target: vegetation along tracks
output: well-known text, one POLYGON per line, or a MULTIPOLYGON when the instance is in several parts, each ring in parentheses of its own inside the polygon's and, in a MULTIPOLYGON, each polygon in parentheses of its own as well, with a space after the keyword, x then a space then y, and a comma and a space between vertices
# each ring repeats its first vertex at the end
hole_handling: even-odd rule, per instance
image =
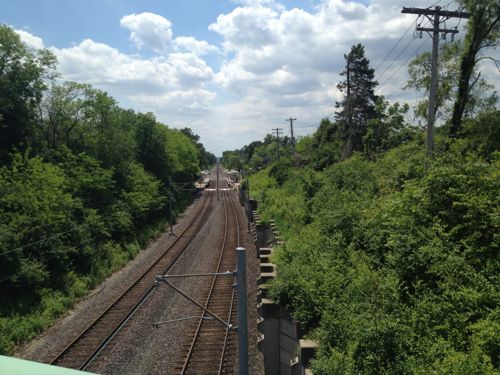
POLYGON ((154 287, 153 282, 155 275, 167 272, 170 267, 189 245, 205 223, 213 203, 213 192, 204 192, 202 201, 199 205, 199 209, 190 223, 177 237, 173 243, 150 265, 141 272, 139 277, 96 318, 49 363, 54 365, 78 369, 85 369, 121 328, 151 293, 154 287))

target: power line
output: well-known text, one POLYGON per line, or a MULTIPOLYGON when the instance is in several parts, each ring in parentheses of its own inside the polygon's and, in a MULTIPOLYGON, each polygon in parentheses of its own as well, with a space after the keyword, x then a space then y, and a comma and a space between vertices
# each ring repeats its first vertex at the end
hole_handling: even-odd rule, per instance
POLYGON ((380 81, 384 75, 394 64, 397 60, 408 48, 414 40, 415 39, 411 39, 410 41, 400 52, 394 59, 391 63, 382 73, 378 78, 380 81))
POLYGON ((428 36, 423 42, 413 53, 409 55, 408 59, 402 64, 399 66, 397 70, 393 72, 390 77, 383 82, 379 87, 379 89, 383 87, 394 75, 398 73, 400 69, 408 63, 418 52, 425 44, 430 38, 430 36, 428 36))
MULTIPOLYGON (((415 38, 415 35, 414 38, 409 41, 409 42, 400 52, 393 60, 390 65, 386 68, 378 78, 380 81, 384 75, 394 64, 397 60, 408 48, 411 44, 415 38)), ((418 26, 427 26, 425 25, 429 22, 426 18, 423 22, 425 23, 423 24, 415 24, 418 26)), ((418 21, 418 16, 417 19, 418 21)))
POLYGON ((438 1, 426 8, 427 9, 429 9, 439 4, 442 0, 438 0, 438 1))
MULTIPOLYGON (((380 67, 386 60, 394 50, 399 44, 406 35, 414 26, 414 25, 412 22, 409 27, 403 34, 396 43, 387 54, 383 59, 377 66, 374 70, 378 70, 380 67)), ((415 24, 417 23, 420 16, 417 16, 416 21, 415 19, 415 24)))

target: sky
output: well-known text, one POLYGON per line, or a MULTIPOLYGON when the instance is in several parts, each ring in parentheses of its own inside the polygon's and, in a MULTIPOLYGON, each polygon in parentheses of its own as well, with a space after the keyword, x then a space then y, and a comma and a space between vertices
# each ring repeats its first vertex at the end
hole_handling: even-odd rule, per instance
MULTIPOLYGON (((34 48, 49 48, 57 57, 59 70, 65 80, 89 83, 113 96, 122 107, 142 112, 153 112, 160 122, 176 128, 190 127, 199 135, 206 148, 217 155, 263 138, 274 128, 283 128, 283 135, 290 135, 288 117, 295 117, 294 134, 300 136, 313 132, 322 118, 334 115, 335 103, 343 97, 336 87, 345 63, 344 56, 354 44, 363 43, 379 84, 376 93, 392 101, 414 103, 422 96, 411 90, 402 90, 407 80, 406 66, 412 57, 432 48, 427 34, 420 39, 414 32, 415 25, 428 26, 428 22, 414 15, 400 13, 403 6, 428 7, 436 4, 455 11, 459 5, 447 0, 361 0, 357 1, 335 0, 56 0, 0 0, 0 22, 12 27, 26 44, 34 48)), ((500 76, 493 63, 485 64, 483 76, 499 90, 500 76)), ((446 28, 458 27, 463 38, 466 21, 456 19, 447 21, 446 28)))

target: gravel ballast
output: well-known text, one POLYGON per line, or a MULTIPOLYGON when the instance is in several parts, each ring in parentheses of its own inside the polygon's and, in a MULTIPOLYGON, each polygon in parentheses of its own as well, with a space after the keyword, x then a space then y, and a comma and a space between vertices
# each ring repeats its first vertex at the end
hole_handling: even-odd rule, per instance
MULTIPOLYGON (((152 323, 200 314, 199 309, 165 284, 160 284, 125 326, 87 369, 88 371, 105 374, 160 374, 170 373, 179 360, 183 333, 192 327, 193 321, 183 321, 161 325, 156 328, 152 323)), ((122 291, 138 276, 141 268, 159 256, 176 238, 165 233, 143 251, 122 270, 114 274, 94 290, 71 311, 36 339, 20 350, 16 356, 37 361, 48 362, 122 291)), ((223 203, 215 199, 213 208, 207 221, 185 254, 169 273, 196 273, 211 272, 216 262, 216 255, 219 251, 221 233, 224 229, 223 203)), ((256 280, 259 270, 251 236, 247 233, 243 243, 247 250, 247 273, 249 300, 249 345, 250 373, 257 375, 263 374, 262 358, 257 348, 256 280)), ((203 277, 176 279, 175 285, 197 300, 201 298, 203 287, 207 280, 203 277)), ((174 227, 174 233, 181 232, 197 212, 198 199, 185 212, 174 227)), ((242 212, 240 219, 246 220, 242 212)))

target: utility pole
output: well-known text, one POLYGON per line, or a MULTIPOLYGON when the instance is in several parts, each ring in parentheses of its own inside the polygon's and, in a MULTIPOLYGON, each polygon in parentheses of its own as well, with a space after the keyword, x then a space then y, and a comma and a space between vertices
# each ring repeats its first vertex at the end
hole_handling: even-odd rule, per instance
POLYGON ((439 42, 439 33, 441 33, 445 39, 447 33, 455 34, 459 32, 457 29, 441 29, 440 24, 451 18, 469 18, 469 13, 463 12, 441 10, 441 6, 436 6, 434 10, 426 8, 425 9, 412 7, 408 8, 404 7, 401 13, 424 15, 431 21, 433 27, 429 28, 417 27, 417 31, 426 31, 431 35, 433 40, 431 64, 431 80, 429 96, 427 135, 426 146, 427 156, 432 156, 433 150, 433 137, 436 108, 436 99, 437 77, 439 42))
POLYGON ((284 120, 290 122, 291 142, 292 148, 292 158, 295 152, 295 142, 293 128, 293 121, 297 120, 297 118, 293 118, 291 117, 287 119, 284 120))
POLYGON ((282 133, 283 129, 281 128, 273 128, 272 131, 276 131, 277 147, 277 160, 281 159, 280 158, 279 141, 279 137, 282 133))

